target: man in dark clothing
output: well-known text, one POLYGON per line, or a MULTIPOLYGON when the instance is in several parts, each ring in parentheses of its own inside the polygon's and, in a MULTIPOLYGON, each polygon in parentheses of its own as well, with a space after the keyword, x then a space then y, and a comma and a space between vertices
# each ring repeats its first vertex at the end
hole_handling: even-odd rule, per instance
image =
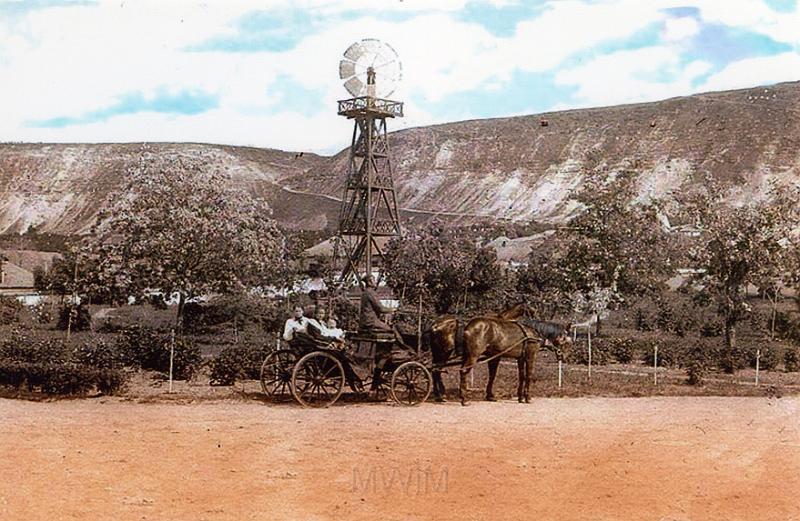
POLYGON ((375 281, 371 275, 366 275, 363 280, 365 284, 361 295, 359 321, 359 330, 367 332, 391 332, 395 330, 389 325, 382 321, 380 315, 385 314, 392 313, 392 310, 382 305, 377 295, 375 288, 375 281))

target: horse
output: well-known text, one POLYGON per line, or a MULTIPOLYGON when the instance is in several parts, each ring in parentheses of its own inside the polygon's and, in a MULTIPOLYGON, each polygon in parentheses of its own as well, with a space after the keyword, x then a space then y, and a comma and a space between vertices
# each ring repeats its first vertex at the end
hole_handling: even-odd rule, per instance
MULTIPOLYGON (((455 355, 462 355, 462 361, 467 354, 465 336, 466 328, 461 328, 460 322, 455 317, 446 317, 434 323, 426 333, 426 342, 430 347, 434 364, 433 379, 433 393, 436 401, 443 401, 445 390, 441 375, 441 368, 455 355)), ((534 330, 538 336, 544 340, 543 344, 551 346, 559 359, 563 359, 563 349, 569 347, 572 342, 570 334, 571 328, 570 324, 565 325, 553 322, 548 322, 536 320, 531 317, 530 309, 524 303, 520 303, 500 313, 487 315, 485 318, 507 321, 519 320, 524 325, 534 330)), ((493 385, 499 363, 499 359, 494 359, 488 362, 489 376, 486 391, 486 400, 494 401, 493 385)), ((525 371, 520 373, 521 383, 529 385, 529 374, 533 369, 532 361, 530 367, 521 367, 525 371)), ((464 394, 462 390, 461 395, 463 400, 464 394)))
MULTIPOLYGON (((441 369, 452 357, 454 353, 459 356, 458 351, 462 349, 464 344, 463 340, 464 324, 458 317, 448 316, 437 320, 427 329, 424 335, 424 344, 430 347, 434 369, 432 370, 434 401, 444 401, 445 388, 442 380, 441 369)), ((519 303, 506 310, 499 313, 487 314, 486 317, 504 320, 515 320, 527 314, 527 306, 523 303, 519 303)), ((487 395, 491 395, 490 389, 487 389, 487 395)))
POLYGON ((478 317, 471 320, 464 329, 464 353, 460 370, 460 382, 459 393, 462 405, 468 405, 467 388, 467 376, 482 356, 486 356, 489 372, 486 394, 487 401, 495 401, 492 389, 501 358, 516 358, 518 365, 518 386, 517 393, 519 403, 530 403, 529 389, 536 355, 545 341, 533 328, 520 322, 488 317, 478 317))

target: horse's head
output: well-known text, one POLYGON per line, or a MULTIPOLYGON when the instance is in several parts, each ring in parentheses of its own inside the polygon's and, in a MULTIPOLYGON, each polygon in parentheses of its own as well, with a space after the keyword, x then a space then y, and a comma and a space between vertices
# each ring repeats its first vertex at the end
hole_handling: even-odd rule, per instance
POLYGON ((564 354, 572 349, 573 343, 571 332, 572 330, 572 324, 570 323, 561 328, 558 333, 558 334, 548 339, 552 345, 559 360, 563 360, 564 354))

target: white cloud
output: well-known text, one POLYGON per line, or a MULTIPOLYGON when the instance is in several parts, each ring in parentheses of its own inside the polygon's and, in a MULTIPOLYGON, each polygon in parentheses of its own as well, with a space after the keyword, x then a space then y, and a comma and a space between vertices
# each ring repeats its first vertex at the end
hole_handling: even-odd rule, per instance
POLYGON ((704 22, 720 24, 750 30, 770 37, 777 41, 794 44, 800 44, 800 6, 796 6, 792 12, 778 12, 771 9, 764 2, 756 0, 698 0, 696 3, 700 10, 701 16, 704 22))
POLYGON ((666 46, 657 46, 630 51, 621 51, 602 56, 584 65, 560 72, 555 76, 558 84, 578 87, 575 98, 579 106, 591 106, 652 101, 692 93, 692 81, 710 69, 710 64, 697 60, 683 66, 677 49, 666 46))
POLYGON ((780 55, 753 58, 737 61, 728 65, 720 71, 711 75, 701 87, 700 91, 725 90, 750 87, 761 84, 769 84, 787 81, 796 81, 800 79, 800 55, 793 52, 778 54, 780 55))
MULTIPOLYGON (((519 21, 510 37, 499 37, 477 23, 460 20, 454 15, 468 0, 246 0, 203 2, 140 0, 108 0, 96 6, 71 6, 33 10, 24 16, 0 21, 0 139, 69 141, 184 140, 250 144, 275 147, 331 151, 345 146, 349 123, 336 115, 336 100, 347 96, 338 79, 337 65, 342 53, 356 38, 378 37, 394 45, 404 63, 404 80, 395 97, 407 101, 407 118, 392 123, 395 128, 440 122, 424 109, 456 93, 476 89, 501 90, 517 71, 536 72, 554 71, 559 84, 579 87, 573 103, 584 105, 650 100, 690 92, 692 81, 709 69, 700 59, 685 65, 682 42, 699 32, 698 22, 690 17, 670 18, 660 9, 686 3, 678 0, 552 1, 535 19, 519 21), (218 37, 237 38, 236 22, 250 12, 284 8, 305 9, 338 20, 305 37, 292 49, 281 52, 188 52, 186 48, 218 37), (164 92, 176 94, 184 91, 202 92, 219 98, 218 108, 192 116, 149 113, 115 116, 105 121, 62 128, 29 128, 26 122, 62 117, 75 117, 113 105, 133 92, 151 97, 164 92), (597 56, 587 63, 557 72, 569 57, 608 41, 620 41, 661 21, 663 45, 597 56), (299 109, 281 108, 275 81, 285 77, 320 95, 308 104, 322 109, 309 115, 299 109), (375 14, 379 11, 413 14, 393 22, 375 14), (358 19, 336 17, 344 13, 363 12, 358 19)), ((796 15, 780 15, 751 0, 698 0, 704 20, 746 27, 788 38, 798 38, 796 15)), ((742 61, 710 77, 709 85, 735 84, 757 69, 759 78, 786 77, 798 68, 789 54, 776 62, 742 61)), ((497 6, 519 3, 523 0, 485 0, 497 6)))
POLYGON ((665 21, 662 33, 662 38, 667 41, 672 42, 679 42, 692 37, 699 33, 700 26, 696 19, 689 17, 681 17, 679 18, 670 18, 665 21))

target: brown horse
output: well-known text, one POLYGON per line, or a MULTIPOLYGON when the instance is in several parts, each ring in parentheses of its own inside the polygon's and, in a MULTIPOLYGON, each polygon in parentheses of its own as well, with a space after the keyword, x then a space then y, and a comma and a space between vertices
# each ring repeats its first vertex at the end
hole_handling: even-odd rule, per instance
MULTIPOLYGON (((441 368, 455 356, 463 354, 456 352, 463 349, 464 344, 463 340, 464 324, 459 318, 450 316, 441 318, 432 324, 425 334, 425 343, 430 346, 433 362, 433 391, 435 401, 444 401, 445 390, 441 374, 441 368)), ((499 313, 486 315, 487 317, 505 320, 514 320, 527 315, 527 305, 519 303, 506 310, 499 313)), ((487 388, 487 396, 492 396, 491 388, 487 388)))
POLYGON ((487 317, 478 317, 468 323, 464 331, 464 344, 465 348, 460 371, 460 384, 459 393, 462 405, 468 405, 467 386, 467 376, 483 356, 487 362, 489 375, 486 392, 486 400, 495 401, 492 389, 501 358, 516 358, 518 363, 518 399, 520 403, 530 401, 529 390, 536 355, 545 340, 532 328, 519 322, 487 317))
MULTIPOLYGON (((430 347, 433 359, 434 369, 433 374, 434 394, 436 401, 443 401, 445 390, 441 376, 441 368, 453 358, 460 356, 462 360, 462 380, 463 382, 463 367, 473 367, 464 359, 471 352, 466 347, 466 328, 462 329, 458 318, 446 317, 433 324, 426 334, 427 343, 430 347)), ((558 358, 562 360, 562 351, 573 342, 570 335, 571 325, 540 321, 530 318, 530 309, 524 304, 518 304, 503 312, 487 316, 482 318, 504 321, 518 320, 525 328, 527 336, 537 336, 544 340, 544 344, 552 348, 558 358), (532 329, 535 333, 531 335, 528 329, 532 329)), ((501 356, 487 362, 489 373, 486 391, 486 400, 494 401, 493 385, 501 356)), ((530 375, 533 369, 533 358, 530 366, 517 366, 520 370, 520 379, 518 392, 528 390, 530 383, 530 375)), ((518 323, 510 322, 516 326, 511 328, 512 336, 520 331, 518 323)), ((480 346, 474 345, 471 350, 480 351, 480 346)), ((502 356, 513 356, 513 349, 502 356)), ((475 337, 474 342, 488 339, 475 337)), ((523 360, 518 359, 518 363, 526 362, 527 358, 523 360)), ((463 401, 465 395, 462 388, 461 396, 463 401)), ((488 357, 494 356, 490 353, 484 354, 488 357)))

